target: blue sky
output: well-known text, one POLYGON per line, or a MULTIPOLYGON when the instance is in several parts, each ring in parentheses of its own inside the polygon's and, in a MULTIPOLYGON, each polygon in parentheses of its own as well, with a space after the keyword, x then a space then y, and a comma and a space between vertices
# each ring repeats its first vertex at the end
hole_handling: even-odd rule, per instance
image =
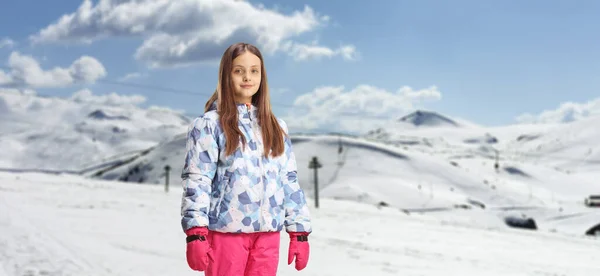
MULTIPOLYGON (((275 40, 267 46, 257 43, 260 49, 277 48, 265 56, 275 113, 297 122, 298 128, 328 128, 337 117, 351 125, 355 117, 346 117, 344 112, 358 113, 367 116, 396 118, 420 107, 481 124, 493 126, 516 123, 518 116, 527 113, 540 120, 562 120, 569 111, 583 117, 600 113, 600 48, 600 2, 594 1, 380 1, 329 1, 250 1, 241 8, 223 5, 230 13, 211 13, 222 27, 242 20, 232 20, 230 14, 277 14, 280 21, 270 22, 287 26, 284 39, 277 40, 280 30, 274 27, 266 28, 269 34, 255 34, 244 29, 270 17, 260 16, 243 21, 232 35, 218 33, 226 42, 242 39, 258 42, 257 35, 275 40), (286 43, 299 46, 323 47, 332 51, 346 47, 346 54, 316 57, 317 50, 307 59, 297 60, 302 51, 293 52, 293 47, 285 47, 286 43), (310 7, 312 16, 292 18, 294 12, 305 12, 305 6, 310 7), (386 103, 384 107, 375 107, 378 101, 386 103), (404 86, 405 95, 396 94, 404 86), (566 102, 574 102, 569 106, 560 106, 566 102)), ((215 89, 218 66, 215 62, 228 45, 207 41, 200 42, 193 53, 183 58, 162 58, 173 39, 157 39, 142 58, 136 58, 136 52, 157 34, 172 35, 189 42, 208 28, 202 16, 181 20, 185 15, 172 12, 162 18, 175 26, 151 30, 157 18, 121 18, 123 24, 101 25, 94 19, 69 22, 63 30, 73 30, 43 37, 42 42, 33 43, 31 38, 66 14, 76 13, 83 0, 39 1, 21 0, 2 3, 0 11, 0 46, 0 70, 10 74, 9 56, 14 52, 34 58, 45 71, 59 66, 67 68, 81 56, 88 55, 100 62, 105 71, 94 84, 74 82, 58 87, 20 82, 18 87, 30 87, 40 94, 68 97, 84 87, 96 94, 116 93, 125 95, 140 94, 147 98, 145 105, 158 105, 183 110, 192 115, 200 114, 206 98, 215 89), (108 83, 115 81, 201 93, 197 95, 139 88, 108 83), (131 26, 144 26, 147 32, 132 35, 131 26), (151 66, 152 62, 176 64, 189 63, 184 66, 151 66), (141 77, 122 80, 125 75, 139 73, 141 77), (89 43, 76 42, 82 38, 95 38, 89 43)), ((183 1, 192 8, 200 6, 191 1, 183 1)), ((109 10, 104 13, 105 19, 114 14, 109 10)), ((97 8, 95 0, 90 8, 97 8)))

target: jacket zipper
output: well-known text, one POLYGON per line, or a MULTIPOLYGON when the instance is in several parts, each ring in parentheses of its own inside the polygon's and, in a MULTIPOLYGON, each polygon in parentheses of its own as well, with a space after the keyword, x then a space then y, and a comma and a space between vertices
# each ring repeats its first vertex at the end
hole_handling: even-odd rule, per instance
MULTIPOLYGON (((264 174, 264 170, 262 162, 262 151, 264 148, 262 144, 263 143, 257 143, 257 148, 259 155, 258 157, 260 170, 261 174, 260 177, 260 181, 262 185, 260 203, 259 216, 260 220, 259 222, 261 231, 263 230, 264 222, 263 210, 264 206, 264 199, 265 195, 266 185, 263 180, 264 174)), ((256 129, 255 124, 252 118, 252 114, 248 106, 246 106, 246 109, 248 113, 251 123, 252 132, 255 140, 259 142, 258 136, 254 129, 256 129)))

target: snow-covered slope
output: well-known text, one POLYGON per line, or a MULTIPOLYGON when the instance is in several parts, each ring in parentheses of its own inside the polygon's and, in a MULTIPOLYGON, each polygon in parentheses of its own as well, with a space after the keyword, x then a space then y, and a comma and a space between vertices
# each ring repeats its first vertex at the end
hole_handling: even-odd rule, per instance
POLYGON ((141 183, 161 184, 166 182, 166 166, 170 166, 169 178, 169 182, 175 185, 179 185, 180 178, 183 165, 183 161, 185 157, 186 134, 184 133, 173 137, 172 139, 163 142, 154 148, 149 150, 147 154, 140 156, 131 162, 125 164, 108 170, 102 170, 101 173, 90 171, 89 175, 108 180, 116 180, 141 183))
POLYGON ((413 113, 404 117, 414 119, 418 117, 426 122, 431 121, 427 127, 406 127, 406 124, 392 124, 385 128, 374 129, 363 136, 367 139, 394 145, 410 150, 425 152, 447 158, 469 157, 473 155, 495 157, 497 150, 500 159, 518 161, 534 162, 567 170, 589 171, 593 169, 586 165, 596 166, 600 164, 600 128, 596 127, 600 124, 600 116, 592 117, 569 123, 537 124, 519 124, 490 127, 485 127, 464 123, 457 127, 454 121, 440 114, 421 112, 422 116, 418 116, 413 113))
POLYGON ((420 128, 408 128, 402 125, 391 125, 387 128, 374 129, 363 136, 366 139, 393 145, 410 150, 424 152, 446 158, 451 158, 474 155, 483 156, 494 156, 494 150, 503 151, 508 151, 512 153, 516 151, 515 145, 523 141, 537 137, 554 129, 560 129, 563 125, 550 124, 546 125, 541 125, 534 124, 530 125, 520 124, 491 127, 484 127, 464 124, 462 127, 455 127, 443 125, 434 127, 420 128))
MULTIPOLYGON (((121 275, 200 275, 188 268, 185 257, 185 239, 179 224, 180 192, 165 193, 161 187, 150 185, 125 185, 116 182, 91 180, 79 176, 0 173, 0 271, 0 275, 100 275, 104 276, 121 275)), ((311 252, 307 268, 299 273, 287 264, 288 237, 282 233, 278 275, 404 275, 480 275, 491 276, 522 275, 551 275, 588 276, 600 272, 600 239, 547 232, 497 228, 489 225, 467 225, 451 219, 438 219, 427 215, 407 214, 391 208, 379 209, 373 206, 346 201, 322 199, 319 210, 311 206, 314 230, 310 238, 311 252)), ((476 212, 466 211, 472 216, 477 216, 476 212)))
MULTIPOLYGON (((382 201, 403 208, 428 207, 433 208, 450 207, 456 204, 465 204, 469 196, 476 196, 481 200, 494 197, 499 204, 506 205, 514 203, 512 198, 500 199, 490 187, 483 184, 484 178, 478 176, 472 177, 466 172, 441 159, 420 153, 408 153, 397 148, 355 138, 331 136, 292 136, 298 165, 299 181, 306 192, 312 195, 314 191, 314 172, 307 166, 315 155, 322 166, 317 175, 321 184, 319 189, 324 197, 352 199, 376 204, 382 201), (435 191, 434 199, 429 195, 435 191), (340 144, 342 148, 339 153, 340 144)), ((128 164, 103 173, 102 179, 117 179, 133 182, 142 182, 160 184, 165 183, 164 169, 168 164, 171 168, 170 180, 179 181, 185 155, 185 136, 181 135, 172 140, 158 146, 148 154, 128 164)))
POLYGON ((537 164, 572 174, 584 174, 591 177, 600 177, 600 130, 600 116, 596 116, 569 123, 555 124, 519 124, 491 127, 472 126, 459 128, 445 125, 423 128, 407 128, 403 126, 391 125, 386 129, 376 129, 366 134, 364 138, 371 140, 401 147, 406 150, 422 152, 447 159, 455 159, 472 158, 473 156, 486 157, 493 160, 497 158, 502 162, 516 162, 522 164, 537 164))
MULTIPOLYGON (((485 157, 476 157, 448 160, 438 156, 418 151, 404 150, 394 146, 352 137, 293 135, 293 142, 297 160, 300 184, 310 198, 315 198, 314 171, 308 166, 314 156, 322 166, 318 171, 319 198, 342 199, 389 207, 409 212, 437 212, 440 217, 448 217, 462 208, 480 209, 483 204, 484 209, 472 223, 483 220, 492 224, 504 224, 504 219, 509 216, 526 216, 535 218, 540 227, 546 227, 545 221, 553 221, 548 227, 558 231, 583 233, 596 223, 600 223, 600 211, 583 206, 584 197, 597 191, 597 184, 594 180, 569 174, 540 165, 505 162, 496 170, 492 161, 485 157), (587 222, 578 224, 574 230, 568 220, 555 221, 555 217, 564 216, 568 214, 580 214, 587 222), (573 182, 577 185, 564 185, 573 182)), ((181 171, 185 154, 185 135, 181 135, 156 147, 147 154, 127 164, 104 172, 101 177, 109 180, 118 179, 123 181, 165 184, 165 165, 170 167, 169 186, 179 188, 181 171)))
MULTIPOLYGON (((526 162, 530 162, 543 164, 559 168, 565 171, 570 171, 573 173, 593 174, 598 172, 600 168, 600 116, 595 116, 564 124, 550 129, 544 132, 532 132, 518 141, 512 143, 506 148, 512 152, 516 159, 526 162)), ((598 191, 600 194, 600 183, 598 191)))
POLYGON ((101 163, 104 159, 119 154, 147 149, 178 134, 185 132, 189 119, 179 113, 159 108, 140 108, 135 105, 113 101, 100 102, 91 100, 81 95, 70 99, 56 98, 49 98, 7 90, 3 90, 0 94, 0 162, 0 168, 51 170, 78 170, 93 164, 101 163))

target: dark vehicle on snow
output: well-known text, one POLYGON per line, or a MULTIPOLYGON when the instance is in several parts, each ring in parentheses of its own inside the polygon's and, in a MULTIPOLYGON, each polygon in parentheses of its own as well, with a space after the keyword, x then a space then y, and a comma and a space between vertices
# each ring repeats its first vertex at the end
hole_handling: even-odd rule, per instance
POLYGON ((600 207, 600 195, 591 195, 585 199, 584 204, 589 207, 600 207))

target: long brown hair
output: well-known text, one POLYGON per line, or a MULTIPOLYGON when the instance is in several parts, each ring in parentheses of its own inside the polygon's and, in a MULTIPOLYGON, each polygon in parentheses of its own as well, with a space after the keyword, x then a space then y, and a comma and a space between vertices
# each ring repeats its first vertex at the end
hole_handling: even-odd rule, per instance
POLYGON ((258 48, 250 44, 244 43, 237 43, 228 47, 224 53, 220 63, 218 81, 216 89, 205 105, 205 112, 207 112, 216 101, 217 111, 220 118, 220 123, 226 138, 226 155, 230 155, 236 150, 241 137, 244 148, 247 141, 238 126, 238 112, 234 96, 234 89, 231 74, 234 59, 240 55, 247 51, 257 56, 261 62, 261 82, 257 92, 252 98, 252 104, 257 105, 258 117, 258 123, 262 131, 262 136, 264 143, 264 149, 265 155, 271 154, 273 157, 283 154, 284 148, 283 131, 271 109, 269 90, 263 57, 258 48))

